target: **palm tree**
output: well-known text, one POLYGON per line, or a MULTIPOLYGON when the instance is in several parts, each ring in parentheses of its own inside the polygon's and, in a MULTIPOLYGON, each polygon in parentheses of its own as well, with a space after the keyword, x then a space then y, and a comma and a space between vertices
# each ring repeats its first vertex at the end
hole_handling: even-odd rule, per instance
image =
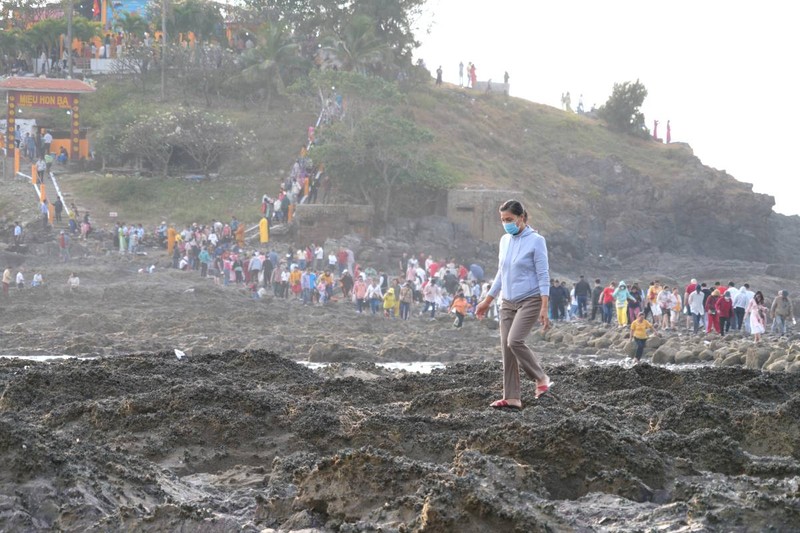
POLYGON ((84 42, 88 42, 94 38, 102 35, 102 23, 88 20, 84 17, 77 16, 73 18, 73 38, 84 42))
POLYGON ((146 21, 137 13, 123 12, 117 19, 115 24, 122 32, 127 37, 133 35, 140 37, 142 37, 144 33, 148 31, 149 27, 146 21))
POLYGON ((241 73, 231 79, 232 83, 245 85, 245 90, 257 87, 265 92, 267 110, 275 93, 283 94, 285 87, 285 76, 287 68, 299 64, 302 60, 299 55, 299 46, 283 28, 275 24, 263 26, 257 34, 258 44, 242 54, 241 60, 244 67, 241 73))
POLYGON ((65 19, 45 19, 31 26, 24 34, 24 38, 28 45, 29 49, 36 58, 43 50, 48 58, 53 58, 53 52, 59 48, 61 36, 67 34, 67 25, 65 19))
POLYGON ((386 60, 391 50, 385 42, 377 36, 374 22, 368 15, 355 15, 344 26, 340 34, 327 37, 325 49, 332 52, 342 63, 344 70, 350 70, 365 74, 386 60))
POLYGON ((219 4, 206 0, 185 0, 174 4, 172 14, 173 21, 172 28, 168 28, 169 33, 174 36, 178 33, 182 33, 186 34, 192 31, 199 45, 213 35, 217 28, 223 22, 223 18, 221 14, 219 4))

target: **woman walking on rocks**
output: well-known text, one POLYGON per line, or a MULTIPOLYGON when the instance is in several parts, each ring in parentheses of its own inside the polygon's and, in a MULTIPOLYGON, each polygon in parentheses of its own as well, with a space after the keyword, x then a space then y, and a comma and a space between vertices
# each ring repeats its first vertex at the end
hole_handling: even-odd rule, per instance
POLYGON ((542 368, 537 357, 525 343, 525 339, 537 321, 541 322, 545 330, 549 328, 548 309, 550 284, 548 255, 545 239, 527 225, 528 213, 519 201, 507 200, 499 209, 501 222, 506 233, 500 240, 498 272, 486 297, 477 305, 476 316, 481 319, 502 289, 503 296, 500 311, 500 327, 504 374, 503 398, 491 404, 493 408, 521 409, 520 368, 537 384, 535 395, 537 399, 549 390, 553 384, 542 368))
POLYGON ((763 305, 764 299, 763 295, 761 291, 757 291, 754 296, 747 305, 745 315, 749 319, 750 329, 756 343, 760 342, 761 336, 765 331, 766 319, 766 307, 763 305))

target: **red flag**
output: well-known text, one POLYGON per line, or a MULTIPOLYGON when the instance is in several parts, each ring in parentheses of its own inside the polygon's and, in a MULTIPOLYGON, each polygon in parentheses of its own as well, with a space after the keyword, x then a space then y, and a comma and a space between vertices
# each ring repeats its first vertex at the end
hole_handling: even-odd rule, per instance
POLYGON ((93 8, 92 13, 95 18, 99 16, 100 14, 100 9, 99 0, 94 0, 93 8))

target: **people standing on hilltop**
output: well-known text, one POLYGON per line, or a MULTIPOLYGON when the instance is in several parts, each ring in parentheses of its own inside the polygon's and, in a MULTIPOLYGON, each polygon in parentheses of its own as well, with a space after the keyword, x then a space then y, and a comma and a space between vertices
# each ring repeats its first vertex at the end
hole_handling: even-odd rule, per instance
POLYGON ((670 120, 667 121, 666 130, 666 143, 669 144, 671 143, 671 129, 670 120))
POLYGON ((464 66, 463 61, 460 61, 459 66, 459 86, 462 87, 464 86, 464 66))
POLYGON ((749 320, 750 326, 750 331, 753 335, 756 343, 760 342, 761 336, 765 331, 767 309, 764 305, 764 298, 761 291, 757 291, 748 304, 745 317, 749 320))
POLYGON ((476 68, 475 64, 471 63, 470 66, 470 77, 471 87, 474 88, 476 87, 477 79, 476 68))
POLYGON ((436 86, 441 86, 442 84, 442 75, 443 73, 441 65, 437 68, 436 73, 436 83, 435 81, 436 86))
POLYGON ((505 234, 500 240, 498 270, 488 294, 477 306, 475 314, 478 319, 482 318, 501 291, 503 295, 500 312, 500 332, 504 374, 502 399, 493 402, 490 407, 521 409, 520 369, 536 383, 536 400, 551 389, 552 382, 541 366, 538 358, 525 343, 525 339, 538 321, 545 330, 549 328, 548 307, 550 290, 548 253, 545 239, 528 225, 528 212, 518 200, 508 200, 499 207, 500 218, 505 234))

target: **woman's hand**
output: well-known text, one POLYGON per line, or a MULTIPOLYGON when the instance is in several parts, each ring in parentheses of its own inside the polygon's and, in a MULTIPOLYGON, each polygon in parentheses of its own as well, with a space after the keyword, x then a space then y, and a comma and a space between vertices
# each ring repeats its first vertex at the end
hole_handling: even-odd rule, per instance
POLYGON ((475 311, 475 315, 480 321, 484 318, 487 311, 494 297, 488 296, 482 300, 477 305, 475 311))
POLYGON ((545 331, 549 329, 551 325, 549 318, 548 312, 549 308, 549 296, 541 296, 541 307, 538 319, 542 326, 545 331))

